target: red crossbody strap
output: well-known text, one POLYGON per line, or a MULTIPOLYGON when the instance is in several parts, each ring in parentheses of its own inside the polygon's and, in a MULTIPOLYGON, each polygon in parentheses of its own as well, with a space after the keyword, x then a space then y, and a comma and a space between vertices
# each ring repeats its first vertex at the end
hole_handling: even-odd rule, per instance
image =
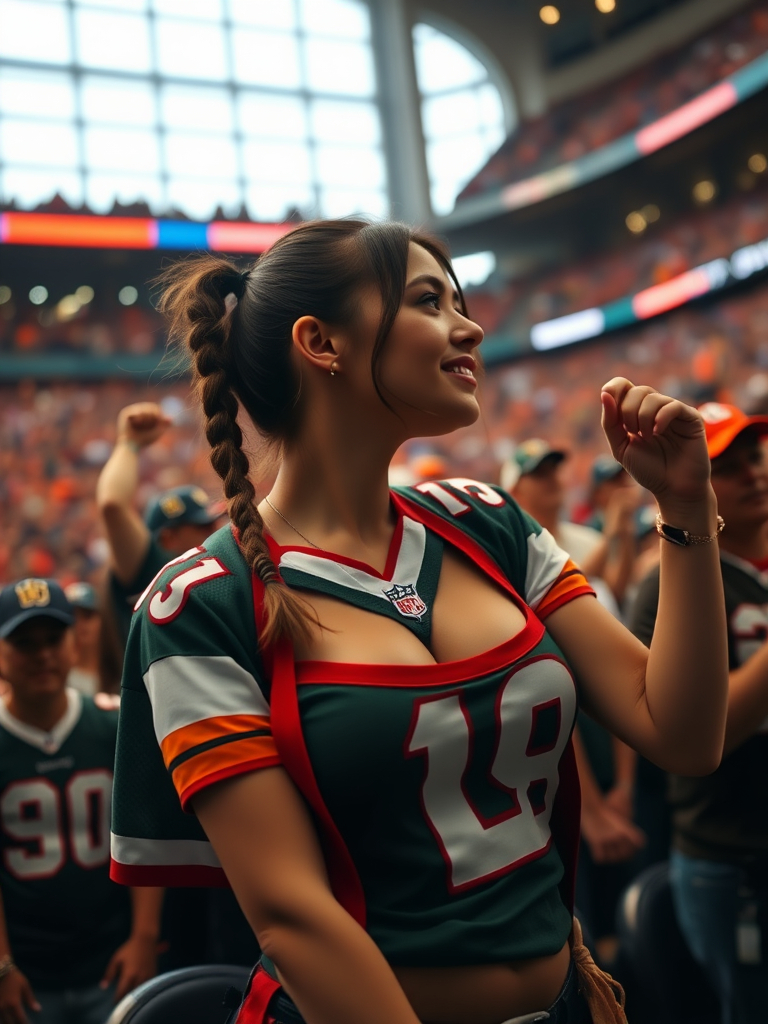
POLYGON ((236 1024, 268 1024, 267 1009, 273 996, 281 987, 280 982, 273 978, 259 965, 249 980, 249 985, 243 1003, 236 1019, 236 1024))

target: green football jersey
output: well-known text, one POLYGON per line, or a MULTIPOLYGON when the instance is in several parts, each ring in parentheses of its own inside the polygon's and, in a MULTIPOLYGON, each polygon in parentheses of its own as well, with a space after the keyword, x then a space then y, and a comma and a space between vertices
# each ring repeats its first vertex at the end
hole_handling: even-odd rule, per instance
POLYGON ((130 894, 109 879, 109 823, 118 712, 98 709, 91 700, 70 689, 68 712, 49 734, 16 720, 0 701, 0 883, 11 949, 20 969, 35 987, 46 990, 85 986, 99 981, 112 954, 128 936, 130 925, 130 894))
POLYGON ((539 617, 591 589, 568 557, 505 493, 472 481, 450 480, 391 495, 398 520, 384 572, 316 549, 270 545, 283 581, 291 587, 320 592, 399 621, 429 645, 430 614, 445 546, 453 545, 505 590, 526 616, 523 631, 499 647, 463 661, 414 666, 295 663, 288 643, 262 658, 257 646, 262 589, 246 568, 229 527, 175 561, 139 601, 126 657, 113 824, 113 877, 140 884, 217 883, 219 864, 195 818, 178 814, 202 788, 236 774, 282 763, 314 812, 335 895, 366 929, 392 963, 411 966, 486 963, 546 955, 561 948, 570 931, 572 870, 578 830, 578 790, 570 740, 577 703, 573 677, 539 617))

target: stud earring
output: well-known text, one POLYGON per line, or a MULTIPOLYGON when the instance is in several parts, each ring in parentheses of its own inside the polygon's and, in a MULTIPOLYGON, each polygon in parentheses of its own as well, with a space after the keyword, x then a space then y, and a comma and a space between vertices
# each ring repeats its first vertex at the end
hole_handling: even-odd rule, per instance
POLYGON ((336 361, 334 360, 331 365, 330 370, 330 376, 335 376, 337 371, 336 370, 336 361))

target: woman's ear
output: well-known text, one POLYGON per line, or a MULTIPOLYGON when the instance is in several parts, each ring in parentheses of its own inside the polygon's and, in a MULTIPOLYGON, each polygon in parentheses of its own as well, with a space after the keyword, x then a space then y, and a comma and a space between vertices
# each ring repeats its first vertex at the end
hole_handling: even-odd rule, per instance
POLYGON ((332 331, 323 321, 311 316, 302 316, 294 323, 292 331, 292 339, 295 350, 299 356, 313 366, 327 373, 335 372, 339 367, 339 344, 332 331))

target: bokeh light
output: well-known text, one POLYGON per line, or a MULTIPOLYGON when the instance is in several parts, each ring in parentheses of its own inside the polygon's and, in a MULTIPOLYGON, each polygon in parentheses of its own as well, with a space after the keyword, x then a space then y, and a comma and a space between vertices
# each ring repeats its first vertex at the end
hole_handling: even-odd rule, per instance
POLYGON ((540 9, 539 14, 541 21, 548 25, 553 25, 559 22, 561 16, 558 8, 552 5, 545 5, 540 9))
POLYGON ((118 294, 118 298, 121 304, 128 306, 132 305, 137 301, 138 295, 137 289, 133 286, 128 285, 121 288, 118 294))

